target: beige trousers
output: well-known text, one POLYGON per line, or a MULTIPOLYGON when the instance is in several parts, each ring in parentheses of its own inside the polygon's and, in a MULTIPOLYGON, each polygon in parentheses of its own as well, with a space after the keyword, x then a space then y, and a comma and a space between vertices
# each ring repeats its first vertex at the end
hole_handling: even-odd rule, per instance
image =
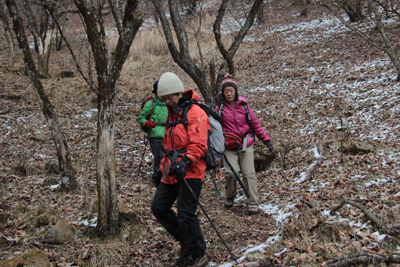
MULTIPOLYGON (((255 171, 254 162, 254 150, 253 145, 246 148, 246 151, 242 151, 241 149, 235 150, 226 150, 225 155, 237 174, 241 171, 243 179, 243 182, 250 196, 251 197, 247 200, 248 208, 258 207, 259 203, 256 175, 255 171)), ((225 198, 226 200, 230 199, 231 200, 235 198, 237 189, 237 181, 234 175, 226 163, 224 157, 224 167, 227 172, 226 179, 226 189, 225 198)))

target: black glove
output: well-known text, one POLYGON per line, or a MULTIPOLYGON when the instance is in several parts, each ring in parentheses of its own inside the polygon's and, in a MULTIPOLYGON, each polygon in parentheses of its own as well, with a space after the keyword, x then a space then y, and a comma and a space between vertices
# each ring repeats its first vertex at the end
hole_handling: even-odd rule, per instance
POLYGON ((156 187, 160 184, 162 176, 162 172, 161 172, 157 171, 159 172, 154 172, 152 176, 152 178, 153 182, 156 187))
POLYGON ((174 175, 176 180, 179 182, 183 181, 184 177, 185 177, 187 170, 190 165, 190 161, 186 155, 179 161, 180 162, 175 163, 169 168, 169 172, 168 174, 169 176, 173 176, 174 175))
POLYGON ((272 153, 273 151, 273 146, 270 140, 266 140, 264 144, 268 147, 269 151, 267 152, 272 153))

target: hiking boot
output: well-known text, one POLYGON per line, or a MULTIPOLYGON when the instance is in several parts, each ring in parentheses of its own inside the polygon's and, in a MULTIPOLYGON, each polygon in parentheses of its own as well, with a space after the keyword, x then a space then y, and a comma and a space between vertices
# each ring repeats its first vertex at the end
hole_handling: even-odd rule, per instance
POLYGON ((224 206, 225 209, 231 209, 233 205, 234 201, 234 198, 236 197, 232 197, 230 198, 226 198, 224 206))
POLYGON ((174 257, 173 260, 174 260, 176 264, 175 266, 184 266, 184 264, 188 259, 190 255, 188 254, 189 250, 189 247, 185 245, 182 245, 178 256, 174 257))
POLYGON ((258 208, 256 207, 250 207, 248 210, 248 215, 257 215, 258 213, 258 208))
POLYGON ((204 253, 204 255, 200 257, 196 258, 197 257, 193 257, 193 261, 190 263, 189 267, 204 267, 208 266, 208 259, 206 253, 204 253))

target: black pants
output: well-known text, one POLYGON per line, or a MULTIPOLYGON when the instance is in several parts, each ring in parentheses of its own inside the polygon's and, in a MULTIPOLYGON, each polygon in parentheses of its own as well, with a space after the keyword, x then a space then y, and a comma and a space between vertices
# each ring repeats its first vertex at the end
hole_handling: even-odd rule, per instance
POLYGON ((160 145, 160 141, 162 144, 162 139, 156 138, 150 138, 149 141, 151 150, 154 157, 153 169, 153 173, 152 178, 153 182, 157 185, 161 182, 160 181, 162 175, 160 172, 160 166, 161 158, 162 160, 164 154, 161 149, 160 145))
MULTIPOLYGON (((206 248, 206 244, 202 235, 198 218, 196 214, 197 202, 190 190, 184 182, 180 182, 180 183, 172 185, 162 183, 158 186, 152 202, 151 208, 153 213, 156 218, 172 236, 176 238, 181 244, 189 247, 189 254, 195 257, 201 257, 205 252, 206 248), (178 214, 176 215, 171 208, 177 198, 177 206, 178 214)), ((198 199, 202 188, 202 181, 199 179, 188 179, 186 180, 198 199)))

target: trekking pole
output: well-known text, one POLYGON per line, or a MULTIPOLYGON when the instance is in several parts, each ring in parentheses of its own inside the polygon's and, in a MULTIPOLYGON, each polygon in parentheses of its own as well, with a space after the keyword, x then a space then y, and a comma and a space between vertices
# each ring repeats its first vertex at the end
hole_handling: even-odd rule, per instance
POLYGON ((137 180, 140 172, 141 167, 143 160, 147 145, 146 141, 148 141, 147 137, 146 139, 146 134, 144 134, 144 147, 141 159, 139 166, 137 175, 135 180, 137 180))
MULTIPOLYGON (((199 201, 196 196, 189 184, 187 183, 186 179, 183 178, 183 180, 189 189, 196 200, 197 203, 202 210, 205 215, 214 229, 218 236, 221 240, 226 248, 230 254, 233 260, 237 263, 237 258, 232 252, 229 248, 224 240, 218 231, 208 215, 199 201)), ((170 159, 171 163, 171 164, 175 164, 172 160, 170 155, 169 155, 167 150, 163 144, 163 143, 160 142, 160 146, 165 155, 170 159)))
POLYGON ((239 176, 230 163, 225 154, 224 156, 225 162, 226 162, 229 168, 230 168, 236 179, 242 188, 245 194, 248 199, 250 198, 250 196, 243 183, 240 179, 239 176))

